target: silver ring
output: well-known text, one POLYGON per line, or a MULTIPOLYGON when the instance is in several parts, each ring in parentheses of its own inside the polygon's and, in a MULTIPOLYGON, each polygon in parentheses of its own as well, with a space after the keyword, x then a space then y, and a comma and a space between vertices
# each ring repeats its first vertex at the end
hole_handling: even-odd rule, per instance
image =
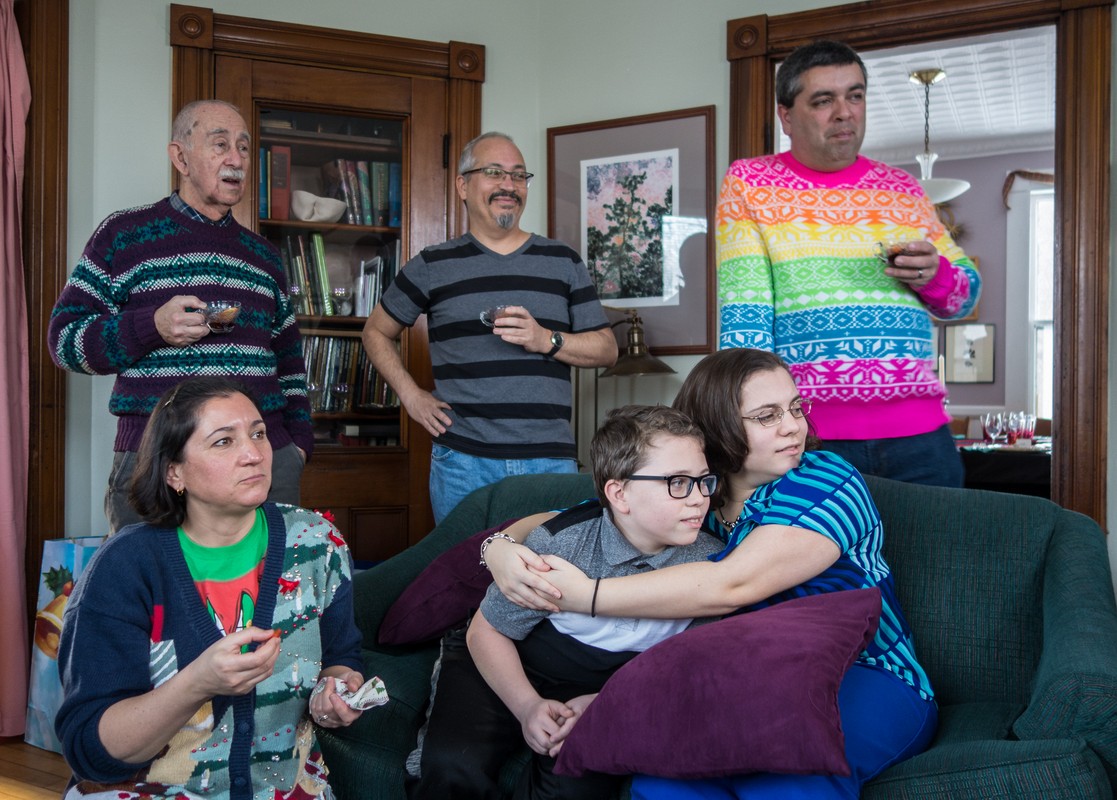
POLYGON ((922 279, 923 275, 923 269, 918 269, 917 272, 917 279, 922 279))
POLYGON ((318 717, 318 722, 321 723, 325 722, 329 720, 329 715, 327 714, 323 714, 318 717))

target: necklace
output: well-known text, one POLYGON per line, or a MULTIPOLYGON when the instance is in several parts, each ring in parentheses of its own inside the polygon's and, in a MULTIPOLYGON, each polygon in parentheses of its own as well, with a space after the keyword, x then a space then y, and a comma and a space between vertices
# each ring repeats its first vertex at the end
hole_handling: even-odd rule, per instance
MULTIPOLYGON (((717 516, 726 529, 732 531, 743 519, 745 510, 745 506, 747 502, 747 497, 741 501, 741 511, 735 519, 731 522, 726 519, 722 509, 717 510, 717 516)), ((736 505, 735 501, 732 505, 736 505)))

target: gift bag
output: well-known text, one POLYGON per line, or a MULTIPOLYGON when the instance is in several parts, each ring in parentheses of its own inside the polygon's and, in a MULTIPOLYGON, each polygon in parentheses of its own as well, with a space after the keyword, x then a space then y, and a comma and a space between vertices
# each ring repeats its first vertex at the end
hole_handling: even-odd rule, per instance
POLYGON ((44 543, 43 560, 35 615, 25 742, 41 748, 61 753, 61 746, 54 732, 54 719, 61 702, 62 694, 57 659, 64 610, 74 584, 105 537, 79 537, 49 540, 44 543))

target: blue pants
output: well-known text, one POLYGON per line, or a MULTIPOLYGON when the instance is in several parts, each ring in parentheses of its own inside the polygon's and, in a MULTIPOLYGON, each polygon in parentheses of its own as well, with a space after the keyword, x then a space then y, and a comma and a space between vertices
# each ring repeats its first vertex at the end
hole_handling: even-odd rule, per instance
POLYGON ((890 439, 856 440, 824 440, 821 448, 840 455, 862 473, 912 483, 961 488, 964 481, 964 468, 949 427, 945 425, 938 429, 924 434, 890 439))
POLYGON ((507 476, 546 473, 577 473, 577 463, 575 459, 555 458, 506 459, 485 458, 466 454, 439 444, 433 444, 430 477, 430 497, 436 525, 440 522, 458 503, 474 490, 499 481, 507 476))
POLYGON ((828 798, 856 800, 864 783, 894 764, 922 752, 930 743, 937 727, 937 708, 935 704, 921 699, 916 691, 897 677, 878 668, 855 664, 847 673, 839 689, 838 704, 851 776, 846 777, 827 775, 799 775, 764 773, 704 780, 681 780, 638 775, 633 778, 631 800, 696 800, 700 798, 717 798, 727 800, 816 800, 828 798))

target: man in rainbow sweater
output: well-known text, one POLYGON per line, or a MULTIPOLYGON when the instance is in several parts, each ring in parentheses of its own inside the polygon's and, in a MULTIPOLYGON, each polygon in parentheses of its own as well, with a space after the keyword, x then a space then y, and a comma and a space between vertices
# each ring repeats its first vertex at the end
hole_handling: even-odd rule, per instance
POLYGON ((819 41, 797 48, 780 67, 776 80, 778 116, 791 144, 790 152, 737 161, 730 166, 722 186, 717 215, 718 286, 721 348, 752 347, 774 351, 787 362, 804 398, 812 400, 811 420, 826 449, 839 453, 863 472, 918 483, 961 487, 963 472, 944 410, 945 389, 934 369, 931 316, 954 320, 970 314, 978 299, 981 281, 971 261, 950 237, 918 182, 906 172, 859 155, 865 129, 866 72, 857 52, 839 42, 819 41), (877 243, 903 243, 887 265, 876 257, 877 243))

